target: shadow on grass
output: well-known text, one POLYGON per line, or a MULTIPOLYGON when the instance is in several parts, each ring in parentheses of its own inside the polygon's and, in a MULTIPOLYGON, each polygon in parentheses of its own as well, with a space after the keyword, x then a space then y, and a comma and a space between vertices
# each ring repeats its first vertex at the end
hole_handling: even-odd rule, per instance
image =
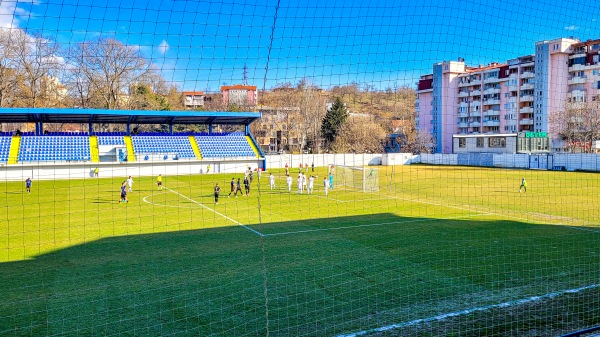
MULTIPOLYGON (((0 335, 12 336, 51 335, 97 335, 120 334, 151 336, 178 334, 194 336, 216 336, 267 335, 267 307, 269 334, 276 336, 331 336, 539 295, 593 283, 600 275, 594 266, 599 263, 600 243, 595 234, 566 227, 533 225, 509 221, 443 220, 411 218, 381 214, 276 223, 252 228, 274 236, 260 236, 240 226, 107 238, 46 253, 31 260, 0 263, 0 335)), ((530 334, 536 330, 555 335, 593 324, 600 315, 597 308, 589 308, 590 301, 598 296, 598 291, 591 290, 544 301, 512 306, 394 330, 389 335, 438 336, 442 335, 471 336, 485 331, 484 335, 513 336, 530 334)))

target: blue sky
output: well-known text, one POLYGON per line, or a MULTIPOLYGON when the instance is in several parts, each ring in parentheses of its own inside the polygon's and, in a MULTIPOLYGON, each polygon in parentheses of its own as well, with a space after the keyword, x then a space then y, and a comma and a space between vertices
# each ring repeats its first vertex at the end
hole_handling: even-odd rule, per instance
POLYGON ((165 78, 185 90, 219 91, 220 85, 242 83, 244 63, 248 68, 248 83, 262 88, 285 82, 297 83, 303 76, 324 87, 355 82, 381 89, 398 85, 414 85, 419 75, 430 72, 434 62, 464 58, 469 65, 485 64, 534 53, 534 43, 539 40, 573 36, 583 40, 600 38, 600 2, 579 0, 563 1, 538 0, 528 1, 508 0, 496 1, 472 0, 456 1, 326 0, 280 1, 270 56, 269 49, 277 0, 254 1, 242 0, 189 1, 177 0, 152 1, 124 0, 44 0, 4 1, 0 1, 0 25, 17 27, 54 38, 65 46, 100 36, 114 37, 129 45, 139 46, 144 55, 160 68, 165 78))

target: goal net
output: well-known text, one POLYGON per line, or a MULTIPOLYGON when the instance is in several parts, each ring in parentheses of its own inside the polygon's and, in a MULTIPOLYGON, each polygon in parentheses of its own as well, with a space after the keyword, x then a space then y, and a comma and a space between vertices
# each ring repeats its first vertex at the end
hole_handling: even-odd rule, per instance
POLYGON ((343 186, 352 189, 360 190, 364 192, 375 192, 379 191, 379 170, 371 167, 345 166, 334 167, 335 186, 343 186))

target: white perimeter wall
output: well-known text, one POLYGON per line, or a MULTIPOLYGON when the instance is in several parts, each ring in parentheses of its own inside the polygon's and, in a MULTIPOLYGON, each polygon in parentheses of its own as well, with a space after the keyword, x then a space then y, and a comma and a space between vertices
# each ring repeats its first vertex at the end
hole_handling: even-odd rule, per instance
MULTIPOLYGON (((126 177, 130 175, 136 177, 142 176, 175 175, 206 174, 207 166, 212 166, 209 174, 216 173, 243 173, 248 166, 254 170, 262 166, 262 162, 254 158, 239 158, 224 160, 206 160, 150 161, 115 163, 40 163, 32 164, 0 165, 0 181, 22 181, 29 177, 36 180, 73 179, 83 179, 93 177, 93 169, 98 166, 100 177, 126 177)), ((342 166, 395 165, 408 165, 414 163, 441 165, 458 165, 458 154, 427 154, 415 155, 404 153, 395 154, 317 154, 275 155, 266 157, 266 169, 275 168, 284 168, 287 163, 291 169, 297 168, 300 163, 319 167, 331 165, 342 166)), ((600 155, 592 154, 552 154, 548 164, 552 166, 564 166, 568 171, 583 170, 600 172, 600 155)), ((530 154, 493 154, 493 167, 518 168, 529 169, 530 154)), ((476 162, 469 162, 468 165, 479 166, 476 162)))
POLYGON ((284 168, 287 163, 290 168, 298 168, 300 163, 306 164, 310 167, 313 162, 316 168, 317 167, 327 166, 332 164, 336 166, 357 166, 378 165, 382 165, 383 155, 381 154, 285 154, 281 155, 270 155, 266 156, 266 169, 273 168, 284 168))

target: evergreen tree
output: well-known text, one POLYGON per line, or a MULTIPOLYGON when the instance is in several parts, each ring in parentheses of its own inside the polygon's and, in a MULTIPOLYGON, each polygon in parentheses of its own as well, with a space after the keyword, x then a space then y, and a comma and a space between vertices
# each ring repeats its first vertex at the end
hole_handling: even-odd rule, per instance
POLYGON ((341 98, 337 97, 333 103, 331 108, 327 112, 324 118, 322 123, 321 132, 326 143, 329 147, 333 143, 339 131, 342 126, 346 121, 349 115, 346 107, 341 98))

